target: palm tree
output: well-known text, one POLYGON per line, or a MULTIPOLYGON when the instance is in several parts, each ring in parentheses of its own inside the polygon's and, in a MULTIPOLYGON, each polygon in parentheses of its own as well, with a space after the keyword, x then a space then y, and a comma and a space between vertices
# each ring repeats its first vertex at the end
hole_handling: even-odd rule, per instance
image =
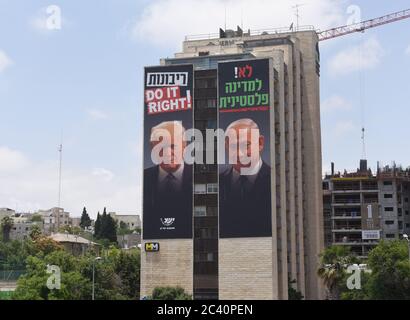
POLYGON ((340 296, 340 285, 345 276, 345 270, 348 266, 348 265, 356 262, 356 258, 352 255, 349 247, 343 246, 331 246, 324 251, 320 256, 320 265, 318 269, 318 276, 323 280, 327 290, 327 299, 332 300, 338 300, 340 296))
POLYGON ((4 242, 8 242, 10 239, 10 232, 13 226, 13 220, 11 217, 5 216, 1 221, 1 227, 3 235, 3 240, 4 242))

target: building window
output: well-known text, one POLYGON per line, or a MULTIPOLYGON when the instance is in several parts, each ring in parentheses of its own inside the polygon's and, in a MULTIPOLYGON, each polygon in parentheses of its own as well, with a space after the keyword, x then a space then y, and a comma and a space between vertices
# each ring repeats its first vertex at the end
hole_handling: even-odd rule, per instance
POLYGON ((391 181, 385 181, 382 183, 386 186, 392 186, 393 182, 391 181))
POLYGON ((206 216, 207 210, 206 206, 195 206, 194 209, 194 216, 200 217, 201 216, 206 216))
POLYGON ((387 199, 392 199, 393 198, 393 194, 384 194, 384 198, 387 199))
POLYGON ((218 193, 218 184, 214 184, 215 183, 211 184, 207 184, 207 193, 210 194, 214 194, 218 193))
POLYGON ((216 79, 214 78, 210 79, 199 79, 195 80, 195 88, 216 88, 216 79))
POLYGON ((386 234, 386 238, 390 239, 395 238, 395 234, 386 234))
POLYGON ((405 198, 404 202, 405 201, 407 204, 409 202, 409 198, 405 198))
POLYGON ((208 99, 207 102, 207 108, 216 108, 217 104, 217 100, 215 99, 208 99))
POLYGON ((215 207, 209 206, 211 207, 207 207, 207 216, 217 216, 218 214, 218 209, 219 208, 215 207))
POLYGON ((394 221, 390 220, 386 220, 385 223, 387 225, 393 225, 394 223, 394 221))
POLYGON ((394 208, 392 207, 385 207, 384 210, 386 212, 393 212, 394 208))
POLYGON ((206 194, 207 192, 207 185, 205 184, 195 184, 194 189, 194 193, 197 194, 206 194))

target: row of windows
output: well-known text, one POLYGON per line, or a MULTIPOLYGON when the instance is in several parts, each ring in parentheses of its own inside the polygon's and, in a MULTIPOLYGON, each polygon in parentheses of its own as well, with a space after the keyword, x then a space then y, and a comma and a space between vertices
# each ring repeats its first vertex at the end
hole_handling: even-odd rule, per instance
MULTIPOLYGON (((384 210, 386 212, 393 212, 394 210, 394 208, 392 207, 385 207, 384 210)), ((398 208, 398 213, 401 214, 402 212, 402 208, 398 208)), ((406 210, 405 213, 407 215, 409 215, 409 210, 406 210)))
MULTIPOLYGON (((387 199, 392 199, 393 198, 393 194, 384 194, 384 198, 387 199)), ((406 202, 409 202, 409 198, 405 198, 404 201, 404 202, 408 203, 406 202)))
POLYGON ((211 262, 215 261, 215 253, 211 252, 207 253, 195 253, 195 257, 194 258, 196 262, 211 262))
POLYGON ((199 99, 201 100, 196 100, 196 105, 195 103, 196 108, 208 108, 215 109, 217 106, 217 99, 199 99))
POLYGON ((217 228, 201 228, 195 230, 195 238, 200 239, 217 239, 218 237, 218 233, 217 228))
POLYGON ((211 216, 217 216, 218 214, 218 209, 217 207, 207 206, 195 206, 194 209, 194 216, 198 217, 211 216))
POLYGON ((196 79, 195 82, 195 88, 216 88, 217 86, 217 79, 215 78, 210 78, 206 79, 196 79))
POLYGON ((211 184, 195 184, 194 189, 194 193, 197 194, 217 194, 218 192, 218 184, 214 183, 209 183, 211 184))

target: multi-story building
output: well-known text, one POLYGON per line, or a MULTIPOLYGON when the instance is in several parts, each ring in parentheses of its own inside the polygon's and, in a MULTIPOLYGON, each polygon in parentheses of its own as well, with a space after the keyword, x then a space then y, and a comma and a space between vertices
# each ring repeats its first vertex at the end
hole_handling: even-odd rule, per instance
POLYGON ((114 212, 110 212, 109 214, 118 224, 118 226, 122 223, 126 225, 128 229, 132 230, 141 228, 141 220, 139 215, 121 215, 117 214, 114 212))
POLYGON ((382 239, 398 239, 410 231, 409 201, 410 195, 410 171, 395 167, 376 168, 378 173, 374 174, 368 169, 366 160, 361 160, 359 169, 355 172, 334 173, 334 164, 332 164, 332 174, 326 176, 323 182, 324 218, 326 245, 345 245, 351 247, 353 252, 362 257, 366 257, 371 249, 382 239))
POLYGON ((60 227, 71 225, 71 221, 70 214, 71 213, 65 212, 63 208, 59 208, 55 207, 48 210, 40 210, 39 209, 38 214, 42 216, 43 220, 43 232, 48 235, 52 233, 58 232, 60 227))
POLYGON ((15 240, 24 240, 29 238, 30 234, 31 231, 34 225, 38 226, 41 231, 43 227, 43 222, 32 221, 30 217, 21 216, 19 217, 15 216, 11 219, 13 219, 13 224, 12 228, 10 232, 10 239, 15 240))
POLYGON ((0 208, 0 221, 5 217, 11 217, 15 215, 15 211, 11 209, 7 208, 0 208))
POLYGON ((143 225, 143 243, 156 241, 161 249, 157 252, 142 252, 141 296, 148 296, 156 286, 180 285, 196 299, 288 299, 289 280, 296 280, 295 289, 300 290, 306 299, 320 299, 322 295, 322 286, 317 275, 318 257, 324 246, 322 206, 320 110, 319 90, 320 62, 317 34, 312 30, 293 33, 265 32, 254 34, 250 32, 245 34, 238 28, 237 32, 227 30, 219 35, 186 40, 183 45, 183 52, 176 54, 174 58, 160 60, 163 66, 184 65, 189 64, 194 66, 194 127, 202 131, 218 128, 218 65, 227 61, 244 61, 259 58, 269 58, 271 63, 273 101, 270 114, 271 132, 270 150, 271 158, 271 187, 264 192, 271 194, 272 202, 271 213, 271 232, 269 236, 253 237, 221 237, 219 233, 218 166, 214 164, 194 165, 193 232, 192 239, 157 240, 145 237, 143 225))
POLYGON ((128 249, 135 248, 139 247, 141 243, 141 234, 136 231, 135 231, 130 234, 118 235, 117 236, 117 242, 120 248, 124 249, 128 249))

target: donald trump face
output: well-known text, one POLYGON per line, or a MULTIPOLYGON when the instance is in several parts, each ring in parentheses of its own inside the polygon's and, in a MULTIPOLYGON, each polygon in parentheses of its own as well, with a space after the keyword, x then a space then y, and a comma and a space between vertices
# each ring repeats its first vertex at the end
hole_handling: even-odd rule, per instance
POLYGON ((151 155, 152 161, 160 166, 164 171, 171 173, 177 171, 184 162, 184 151, 187 144, 184 139, 185 129, 180 121, 170 121, 166 122, 163 122, 151 129, 151 146, 152 150, 151 155))

